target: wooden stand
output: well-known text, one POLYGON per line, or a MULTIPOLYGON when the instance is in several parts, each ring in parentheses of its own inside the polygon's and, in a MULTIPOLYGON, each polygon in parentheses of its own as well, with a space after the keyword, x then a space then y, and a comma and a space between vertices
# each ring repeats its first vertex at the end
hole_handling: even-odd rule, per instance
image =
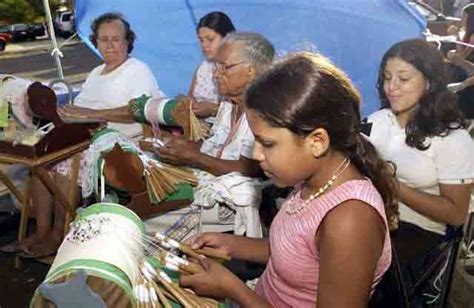
MULTIPOLYGON (((64 231, 67 232, 69 224, 74 218, 75 214, 75 206, 73 203, 77 197, 78 193, 77 179, 79 170, 80 154, 83 150, 87 149, 89 145, 89 140, 46 155, 39 158, 27 158, 0 153, 0 164, 20 164, 28 167, 30 171, 30 175, 35 175, 45 186, 49 190, 53 196, 65 209, 65 226, 64 231), (47 167, 71 157, 73 157, 71 175, 71 179, 68 196, 64 195, 49 174, 47 167)), ((23 192, 17 189, 10 178, 0 169, 0 179, 10 191, 22 204, 20 223, 18 234, 18 242, 20 242, 25 238, 27 230, 27 224, 30 206, 30 178, 26 180, 23 192)))
POLYGON ((123 190, 130 194, 132 200, 126 206, 132 210, 143 220, 171 211, 186 207, 190 204, 192 200, 163 201, 155 205, 151 204, 146 185, 143 176, 143 166, 141 161, 136 154, 123 151, 119 145, 115 145, 113 149, 108 153, 104 155, 105 166, 103 171, 106 180, 112 187, 123 190))

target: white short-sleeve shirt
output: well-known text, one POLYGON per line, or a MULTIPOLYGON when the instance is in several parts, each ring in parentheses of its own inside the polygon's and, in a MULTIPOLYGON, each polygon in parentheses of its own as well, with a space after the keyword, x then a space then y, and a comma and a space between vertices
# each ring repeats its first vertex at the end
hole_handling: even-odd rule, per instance
MULTIPOLYGON (((395 116, 390 109, 384 109, 369 115, 368 122, 373 123, 369 139, 377 149, 383 159, 394 162, 397 167, 397 178, 411 187, 430 194, 439 195, 439 184, 465 184, 472 183, 474 179, 474 143, 466 130, 462 129, 451 130, 448 135, 427 138, 426 142, 431 145, 427 150, 423 151, 408 146, 405 141, 406 137, 405 130, 399 126, 395 116)), ((446 226, 416 212, 400 202, 400 220, 415 224, 428 231, 444 234, 446 226)))
MULTIPOLYGON (((147 65, 140 60, 130 57, 115 70, 102 76, 101 74, 105 66, 105 63, 95 68, 89 75, 83 86, 79 95, 75 98, 74 103, 77 106, 95 109, 111 109, 126 106, 131 99, 138 97, 144 94, 152 96, 164 96, 160 90, 153 74, 147 65)), ((109 123, 108 127, 119 130, 130 137, 138 136, 141 132, 141 124, 109 123)))
MULTIPOLYGON (((195 78, 194 89, 192 94, 198 103, 202 101, 206 101, 211 102, 218 104, 219 98, 217 87, 213 75, 215 65, 214 62, 204 60, 198 68, 196 72, 195 78)), ((209 117, 204 120, 213 125, 215 121, 215 117, 209 117)))
POLYGON ((214 80, 213 75, 214 67, 214 63, 206 60, 201 63, 196 72, 194 88, 193 93, 194 98, 198 101, 208 101, 218 103, 218 96, 217 87, 214 80))
POLYGON ((254 142, 254 138, 244 113, 242 114, 242 118, 239 122, 236 134, 229 140, 227 140, 231 130, 231 125, 233 104, 228 102, 222 102, 217 113, 215 122, 210 131, 210 137, 205 140, 201 146, 201 152, 214 157, 217 157, 219 152, 223 148, 221 156, 217 158, 228 160, 238 160, 242 156, 249 158, 252 157, 254 142))

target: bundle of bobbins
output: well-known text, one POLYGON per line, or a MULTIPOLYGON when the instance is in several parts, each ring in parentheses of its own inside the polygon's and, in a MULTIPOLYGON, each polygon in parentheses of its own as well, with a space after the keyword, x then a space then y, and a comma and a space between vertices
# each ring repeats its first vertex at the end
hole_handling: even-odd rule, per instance
POLYGON ((188 97, 184 96, 177 97, 178 101, 175 109, 171 112, 176 121, 183 129, 183 134, 186 139, 192 141, 201 141, 205 139, 208 135, 209 130, 209 126, 206 122, 199 120, 192 110, 193 100, 188 97))
POLYGON ((200 264, 191 259, 197 260, 203 256, 215 259, 219 261, 229 261, 230 257, 212 248, 200 249, 193 249, 188 245, 178 242, 159 233, 156 233, 151 245, 148 246, 149 257, 142 261, 140 268, 141 275, 135 283, 134 293, 139 307, 158 307, 161 305, 165 307, 172 307, 172 302, 178 303, 185 307, 219 307, 220 303, 214 299, 198 296, 191 290, 180 287, 170 276, 167 272, 177 273, 184 275, 198 274, 204 270, 200 264), (177 255, 182 253, 183 257, 177 255))

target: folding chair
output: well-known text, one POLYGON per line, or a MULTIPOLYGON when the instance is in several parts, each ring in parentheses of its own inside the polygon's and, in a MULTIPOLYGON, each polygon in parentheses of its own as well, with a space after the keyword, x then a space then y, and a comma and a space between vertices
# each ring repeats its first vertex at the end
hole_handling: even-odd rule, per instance
POLYGON ((418 277, 413 285, 407 293, 409 303, 413 300, 425 290, 423 288, 431 277, 437 273, 445 266, 444 273, 441 277, 436 277, 434 283, 439 282, 439 296, 436 300, 436 304, 432 307, 445 307, 447 303, 454 271, 460 243, 463 237, 463 226, 455 227, 448 226, 446 234, 446 240, 439 244, 436 258, 426 267, 422 274, 418 277))
POLYGON ((471 212, 469 216, 468 222, 466 226, 464 238, 464 243, 467 251, 466 252, 465 256, 463 256, 464 260, 463 263, 463 267, 466 273, 467 273, 474 276, 474 262, 471 261, 474 260, 474 212, 471 212))
POLYGON ((384 275, 374 291, 368 305, 369 308, 376 308, 380 307, 389 308, 409 308, 408 299, 403 281, 397 256, 392 246, 392 261, 390 267, 384 275))

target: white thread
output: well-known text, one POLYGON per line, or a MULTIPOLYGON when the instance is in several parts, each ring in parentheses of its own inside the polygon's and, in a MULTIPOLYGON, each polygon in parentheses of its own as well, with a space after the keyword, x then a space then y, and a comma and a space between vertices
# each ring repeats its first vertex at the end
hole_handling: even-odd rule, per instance
POLYGON ((162 271, 161 270, 159 274, 166 282, 171 283, 172 283, 172 282, 171 278, 164 272, 162 271))
POLYGON ((105 197, 105 177, 104 172, 105 160, 103 160, 101 161, 100 174, 100 182, 101 180, 100 187, 100 201, 104 201, 105 197))
POLYGON ((172 247, 178 249, 180 246, 179 242, 176 241, 176 240, 169 238, 168 237, 167 241, 172 247))
POLYGON ((151 275, 156 276, 157 274, 156 270, 153 267, 149 262, 145 261, 146 262, 143 262, 144 267, 151 275))
POLYGON ((138 286, 139 290, 140 301, 145 302, 146 297, 145 290, 144 286, 142 285, 140 285, 138 286))
POLYGON ((185 265, 189 265, 189 261, 188 261, 173 254, 168 252, 166 255, 165 260, 168 258, 170 261, 175 263, 185 265))
POLYGON ((143 284, 142 286, 144 297, 144 302, 148 303, 150 301, 150 297, 149 293, 148 288, 146 288, 143 284))
POLYGON ((150 296, 152 302, 156 302, 158 301, 158 297, 155 290, 150 286, 149 288, 149 292, 150 296))
POLYGON ((169 262, 166 262, 165 265, 166 268, 173 271, 179 271, 179 266, 177 264, 169 262))
POLYGON ((168 242, 164 241, 162 241, 161 244, 162 247, 166 249, 172 249, 175 248, 171 246, 168 242))
POLYGON ((159 239, 161 241, 163 241, 165 238, 166 237, 162 234, 158 232, 156 232, 155 235, 155 237, 159 239))
POLYGON ((135 298, 139 300, 139 290, 138 286, 134 286, 133 289, 133 293, 135 298))
POLYGON ((149 270, 144 267, 142 267, 141 270, 142 275, 148 280, 152 280, 154 279, 153 275, 149 272, 149 270))

